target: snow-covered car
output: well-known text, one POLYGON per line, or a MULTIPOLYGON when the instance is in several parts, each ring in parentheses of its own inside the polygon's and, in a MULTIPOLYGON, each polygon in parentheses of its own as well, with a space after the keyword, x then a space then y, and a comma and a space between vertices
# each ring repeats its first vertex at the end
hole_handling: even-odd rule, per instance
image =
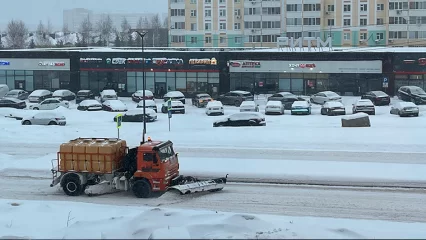
POLYGON ((207 103, 206 110, 206 115, 210 116, 213 115, 224 115, 224 111, 223 104, 222 105, 221 101, 210 101, 207 103))
POLYGON ((367 113, 367 114, 371 115, 375 115, 375 106, 373 102, 371 100, 367 99, 359 99, 361 100, 357 100, 353 105, 352 112, 354 114, 361 112, 367 113))
POLYGON ((268 101, 281 101, 283 104, 285 109, 287 110, 291 110, 291 106, 294 101, 300 101, 305 100, 301 97, 299 97, 294 94, 290 92, 278 92, 278 93, 271 95, 273 96, 268 97, 268 101))
POLYGON ((121 101, 119 100, 107 100, 102 103, 102 108, 104 111, 115 112, 123 112, 128 110, 127 106, 121 101))
POLYGON ((28 98, 29 94, 27 91, 22 90, 18 89, 13 89, 15 90, 11 90, 7 93, 6 93, 5 97, 11 98, 15 98, 21 100, 26 100, 28 98))
POLYGON ((53 110, 57 108, 63 106, 61 107, 69 108, 69 102, 67 101, 61 101, 60 99, 56 98, 48 98, 39 103, 32 105, 29 106, 29 109, 34 110, 53 110))
POLYGON ((195 106, 199 108, 204 107, 206 107, 208 103, 209 102, 213 100, 211 96, 209 94, 205 93, 199 93, 201 94, 196 94, 192 99, 191 101, 193 106, 195 106))
POLYGON ((100 100, 102 104, 104 101, 111 100, 118 100, 118 96, 115 90, 110 89, 107 89, 103 90, 100 94, 100 100))
POLYGON ((258 112, 239 112, 241 113, 236 113, 229 116, 221 120, 216 121, 213 123, 213 127, 229 127, 250 126, 266 126, 266 123, 264 115, 258 112))
POLYGON ((259 105, 253 101, 243 101, 240 106, 240 112, 259 112, 259 105))
MULTIPOLYGON (((139 90, 134 93, 133 93, 131 97, 132 97, 132 101, 139 103, 143 98, 143 92, 144 92, 143 90, 139 90)), ((145 98, 147 100, 152 100, 154 99, 154 95, 153 95, 152 91, 148 90, 145 90, 145 98)))
POLYGON ((266 105, 265 110, 265 115, 274 114, 278 114, 283 115, 285 111, 285 109, 284 105, 281 101, 273 100, 269 100, 266 105))
POLYGON ((291 115, 310 115, 311 113, 311 105, 308 101, 304 100, 305 101, 297 101, 293 102, 291 109, 291 115))
POLYGON ((43 89, 39 89, 32 92, 31 93, 28 97, 29 102, 32 103, 36 102, 38 103, 48 98, 51 98, 53 93, 48 90, 43 89))
POLYGON ((173 101, 181 101, 184 105, 185 103, 185 97, 183 93, 179 91, 168 91, 163 97, 163 98, 165 102, 169 100, 170 98, 173 101))
MULTIPOLYGON (((173 101, 172 99, 171 104, 171 112, 174 113, 180 113, 185 114, 185 106, 182 102, 182 101, 177 100, 173 101)), ((164 102, 163 104, 162 102, 161 112, 164 113, 168 113, 168 102, 164 102)))
POLYGON ((311 96, 310 101, 311 103, 322 104, 329 101, 335 101, 342 102, 342 97, 336 93, 331 91, 322 91, 324 92, 320 92, 311 96))
POLYGON ((8 92, 9 92, 9 88, 7 84, 0 84, 0 98, 1 98, 5 97, 8 92))
POLYGON ((76 97, 75 93, 74 93, 69 90, 64 89, 62 90, 57 90, 53 92, 52 97, 57 98, 61 98, 59 99, 64 100, 71 101, 76 99, 76 97))
POLYGON ((321 115, 335 116, 333 115, 345 115, 346 113, 345 106, 340 102, 334 101, 330 101, 325 103, 321 106, 321 111, 320 109, 321 115))
POLYGON ((55 111, 51 111, 53 112, 43 112, 37 113, 29 117, 25 117, 21 120, 21 124, 24 125, 58 125, 65 126, 66 124, 66 118, 61 114, 55 111))
POLYGON ((84 111, 99 111, 103 110, 102 105, 99 101, 91 99, 86 99, 88 100, 82 100, 84 101, 80 102, 77 108, 77 110, 84 111))
MULTIPOLYGON (((145 100, 145 106, 147 108, 154 110, 156 113, 157 111, 157 106, 154 100, 145 100)), ((143 108, 143 103, 144 101, 140 101, 139 103, 138 101, 137 108, 143 108)))
POLYGON ((94 93, 90 90, 79 90, 76 95, 76 103, 78 104, 84 100, 91 99, 95 99, 95 97, 94 93))
POLYGON ((7 97, 3 98, 0 98, 0 108, 10 108, 21 109, 25 109, 26 107, 26 103, 24 100, 20 100, 16 98, 12 98, 7 97))
POLYGON ((419 115, 419 107, 415 104, 411 102, 395 102, 391 107, 390 114, 395 114, 401 116, 399 117, 411 116, 418 117, 419 115))
MULTIPOLYGON (((122 121, 125 122, 143 122, 143 109, 139 108, 135 109, 133 109, 126 112, 122 117, 122 121)), ((157 114, 154 110, 150 109, 146 108, 148 109, 145 109, 146 117, 145 115, 146 122, 153 122, 157 120, 157 114)), ((114 117, 114 122, 118 121, 117 120, 117 116, 114 117)))

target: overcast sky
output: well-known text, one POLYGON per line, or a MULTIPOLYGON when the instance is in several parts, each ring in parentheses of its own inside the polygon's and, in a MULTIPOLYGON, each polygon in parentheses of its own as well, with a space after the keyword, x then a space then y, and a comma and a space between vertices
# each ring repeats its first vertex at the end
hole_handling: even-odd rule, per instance
POLYGON ((143 13, 168 13, 167 4, 168 0, 15 0, 9 1, 1 0, 7 2, 1 5, 0 22, 0 32, 4 31, 7 24, 11 19, 18 19, 22 20, 27 24, 28 28, 36 28, 39 21, 42 20, 46 22, 49 18, 53 25, 59 29, 63 26, 63 9, 82 8, 90 9, 95 12, 104 12, 143 13))

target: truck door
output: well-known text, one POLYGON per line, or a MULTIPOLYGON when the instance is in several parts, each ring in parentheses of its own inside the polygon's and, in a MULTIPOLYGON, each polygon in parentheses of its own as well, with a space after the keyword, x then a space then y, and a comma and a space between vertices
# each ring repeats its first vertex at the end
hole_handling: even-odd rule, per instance
POLYGON ((143 156, 143 161, 144 163, 142 167, 142 171, 145 172, 158 172, 160 171, 160 167, 158 158, 156 154, 157 153, 144 153, 143 156))

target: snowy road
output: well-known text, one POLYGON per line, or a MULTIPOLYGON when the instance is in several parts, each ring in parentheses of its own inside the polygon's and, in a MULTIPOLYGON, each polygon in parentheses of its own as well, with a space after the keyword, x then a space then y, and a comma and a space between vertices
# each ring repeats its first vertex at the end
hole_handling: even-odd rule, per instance
POLYGON ((93 197, 82 196, 73 198, 66 196, 59 188, 49 188, 50 180, 45 173, 35 171, 31 172, 25 171, 28 176, 0 173, 0 180, 2 184, 2 190, 0 194, 0 198, 6 199, 29 200, 45 200, 74 201, 91 203, 110 204, 129 206, 157 206, 193 209, 206 209, 216 211, 225 211, 302 216, 332 217, 399 221, 407 221, 426 222, 426 209, 423 202, 426 198, 426 191, 418 189, 350 188, 278 185, 256 184, 242 184, 230 183, 221 193, 197 194, 185 196, 166 194, 157 199, 137 199, 130 193, 119 193, 93 197))
MULTIPOLYGON (((305 149, 295 150, 272 148, 256 148, 224 147, 223 146, 211 147, 183 146, 175 145, 176 151, 179 152, 181 157, 223 158, 236 158, 259 159, 282 160, 319 161, 359 162, 395 163, 416 164, 426 164, 425 152, 404 152, 362 151, 362 149, 358 151, 320 150, 309 150, 305 149)), ((0 153, 11 155, 21 158, 25 156, 39 157, 49 154, 55 154, 59 149, 59 143, 15 143, 1 142, 0 147, 0 153)))

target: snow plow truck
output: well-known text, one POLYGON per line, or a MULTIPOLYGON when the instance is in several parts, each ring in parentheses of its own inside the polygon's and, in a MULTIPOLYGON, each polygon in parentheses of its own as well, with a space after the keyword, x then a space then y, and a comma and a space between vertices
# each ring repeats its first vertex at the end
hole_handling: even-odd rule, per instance
POLYGON ((52 160, 52 169, 53 179, 50 187, 60 184, 65 193, 70 196, 78 196, 84 193, 90 196, 121 191, 132 191, 136 197, 141 198, 158 197, 167 191, 173 190, 183 194, 187 194, 204 191, 215 192, 223 189, 227 180, 227 176, 220 178, 202 181, 190 176, 179 175, 179 168, 178 155, 174 150, 172 141, 152 141, 150 138, 145 142, 134 148, 129 148, 125 140, 114 138, 79 138, 60 145, 60 149, 57 153, 57 159, 52 160))

